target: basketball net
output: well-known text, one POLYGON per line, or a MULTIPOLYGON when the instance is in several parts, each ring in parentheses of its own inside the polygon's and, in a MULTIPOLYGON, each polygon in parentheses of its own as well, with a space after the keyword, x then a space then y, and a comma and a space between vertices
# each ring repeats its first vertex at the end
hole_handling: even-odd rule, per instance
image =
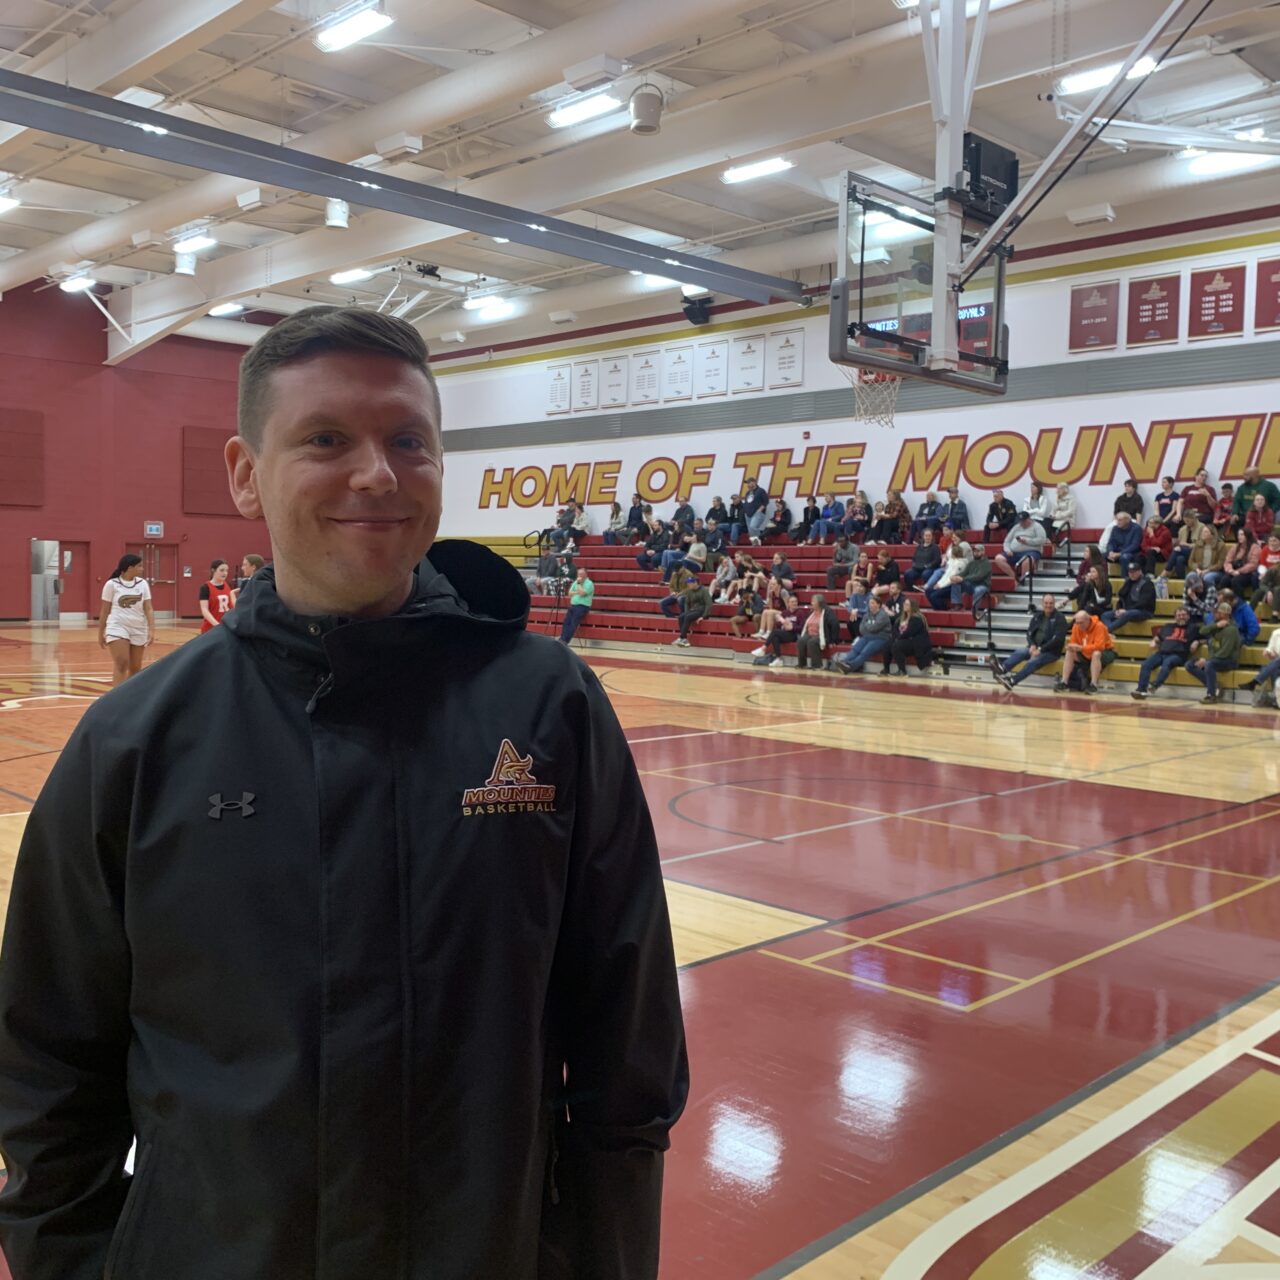
POLYGON ((852 387, 854 394, 854 411, 851 418, 890 428, 895 428, 895 410, 903 380, 902 377, 859 366, 839 365, 840 370, 852 387))

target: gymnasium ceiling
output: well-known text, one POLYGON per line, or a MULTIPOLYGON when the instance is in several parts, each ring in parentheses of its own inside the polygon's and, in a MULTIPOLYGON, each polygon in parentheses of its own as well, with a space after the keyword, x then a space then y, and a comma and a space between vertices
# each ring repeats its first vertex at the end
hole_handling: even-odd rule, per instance
MULTIPOLYGON (((384 0, 390 26, 341 52, 323 53, 312 39, 341 4, 332 0, 4 0, 0 68, 131 100, 201 123, 573 221, 818 285, 834 259, 837 174, 851 168, 916 191, 931 190, 934 138, 917 8, 892 0, 624 0, 612 7, 601 0, 384 0), (659 135, 629 133, 625 109, 573 128, 552 129, 546 115, 573 95, 565 69, 603 51, 626 66, 611 91, 624 102, 642 82, 658 86, 667 104, 659 135), (733 186, 720 180, 725 167, 776 156, 793 163, 784 173, 733 186), (377 150, 394 134, 411 135, 388 161, 377 150)), ((86 269, 131 341, 112 335, 114 361, 171 332, 215 332, 203 318, 216 303, 238 300, 246 309, 233 323, 319 301, 381 305, 415 321, 433 341, 446 332, 465 334, 467 347, 550 329, 548 310, 572 311, 580 324, 674 308, 625 272, 352 205, 348 228, 326 227, 323 198, 264 188, 246 210, 236 198, 254 184, 21 128, 0 124, 0 191, 22 202, 0 215, 0 291, 86 269), (218 242, 199 254, 194 277, 174 275, 173 243, 198 229, 218 242), (490 320, 460 306, 468 294, 520 303, 514 318, 490 320), (335 286, 329 275, 358 265, 374 272, 367 280, 335 286)), ((1017 244, 1061 243, 1074 237, 1277 203, 1280 175, 1280 3, 1214 0, 1158 73, 1147 77, 1113 129, 1063 182, 1017 244), (1246 155, 1244 171, 1197 178, 1187 142, 1215 154, 1246 155), (1074 229, 1067 212, 1109 202, 1117 212, 1112 226, 1074 229)), ((1167 6, 1166 0, 993 0, 970 127, 1018 152, 1025 176, 1046 156, 1091 95, 1059 92, 1064 76, 1120 61, 1167 6)), ((1204 2, 1191 0, 1173 30, 1180 30, 1204 2)))

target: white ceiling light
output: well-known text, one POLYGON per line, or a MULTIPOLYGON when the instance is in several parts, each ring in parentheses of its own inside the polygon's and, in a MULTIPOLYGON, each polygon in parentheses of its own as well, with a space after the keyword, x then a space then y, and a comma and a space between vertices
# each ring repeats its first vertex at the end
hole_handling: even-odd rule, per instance
POLYGON ((330 283, 337 285, 344 285, 370 279, 374 273, 364 268, 354 268, 334 273, 329 276, 330 283))
POLYGON ((173 247, 174 254, 194 254, 215 247, 218 242, 215 238, 203 233, 197 233, 175 243, 173 247))
POLYGON ((644 274, 642 278, 642 283, 648 288, 658 289, 677 286, 679 282, 670 278, 652 274, 644 274))
POLYGON ((325 208, 325 226, 331 228, 347 228, 349 224, 349 206, 346 201, 336 198, 327 198, 325 208))
POLYGON ((61 290, 69 293, 82 292, 92 288, 97 283, 95 279, 86 274, 80 274, 61 281, 59 286, 61 290))
POLYGON ((333 52, 341 50, 382 30, 391 25, 393 19, 382 11, 381 0, 354 0, 354 3, 346 4, 335 10, 330 19, 313 37, 314 44, 323 52, 333 52))
POLYGON ((196 254, 189 252, 174 254, 174 274, 185 276, 194 276, 196 269, 196 254))
POLYGON ((479 320, 487 323, 502 320, 514 315, 515 307, 511 302, 499 299, 490 299, 483 308, 476 313, 479 320))
POLYGON ((244 311, 243 305, 235 302, 226 302, 211 308, 208 314, 212 317, 224 317, 238 314, 244 311))
POLYGON ((559 106, 546 117, 547 123, 553 128, 563 128, 590 120, 621 109, 622 101, 610 93, 597 93, 592 95, 569 101, 559 106))
POLYGON ((681 292, 684 297, 692 299, 704 296, 709 294, 710 290, 705 286, 693 284, 681 284, 681 292))
POLYGON ((781 157, 774 157, 769 159, 741 166, 731 167, 722 173, 721 180, 728 184, 734 184, 780 173, 794 167, 792 162, 781 157))
POLYGON ((497 236, 492 237, 494 243, 501 244, 505 244, 510 243, 509 238, 497 236))
POLYGON ((1237 132, 1233 135, 1236 140, 1250 142, 1261 142, 1266 140, 1265 130, 1262 126, 1258 126, 1246 131, 1237 132))
POLYGON ((1213 152, 1192 158, 1188 166, 1189 172, 1198 176, 1216 176, 1243 172, 1273 163, 1277 157, 1265 154, 1253 153, 1213 152))
MULTIPOLYGON (((1111 83, 1121 70, 1122 63, 1114 63, 1101 67, 1068 75, 1058 81, 1057 92, 1063 95, 1070 95, 1098 90, 1111 83)), ((1126 76, 1127 80, 1141 79, 1149 75, 1157 69, 1157 64, 1154 58, 1145 56, 1135 63, 1126 76)))
POLYGON ((21 200, 7 193, 2 193, 0 196, 0 215, 4 214, 21 205, 21 200))
POLYGON ((478 311, 486 308, 492 304, 494 300, 491 296, 469 296, 463 299, 462 305, 463 309, 469 311, 478 311))

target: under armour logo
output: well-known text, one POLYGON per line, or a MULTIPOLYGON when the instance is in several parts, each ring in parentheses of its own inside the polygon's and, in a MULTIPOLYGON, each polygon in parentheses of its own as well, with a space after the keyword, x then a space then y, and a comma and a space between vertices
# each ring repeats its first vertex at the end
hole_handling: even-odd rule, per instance
POLYGON ((253 815, 255 811, 253 804, 255 793, 243 792, 240 800, 227 802, 223 800, 221 792, 208 797, 211 807, 208 813, 209 818, 220 820, 224 812, 239 812, 243 819, 253 815))

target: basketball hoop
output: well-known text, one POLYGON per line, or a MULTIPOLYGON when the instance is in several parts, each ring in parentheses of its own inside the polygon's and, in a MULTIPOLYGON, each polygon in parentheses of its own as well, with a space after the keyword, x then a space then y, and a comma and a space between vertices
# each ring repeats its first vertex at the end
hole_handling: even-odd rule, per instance
POLYGON ((853 388, 855 405, 852 416, 853 420, 868 422, 888 428, 895 428, 895 410, 903 380, 902 377, 859 366, 837 365, 853 388))

